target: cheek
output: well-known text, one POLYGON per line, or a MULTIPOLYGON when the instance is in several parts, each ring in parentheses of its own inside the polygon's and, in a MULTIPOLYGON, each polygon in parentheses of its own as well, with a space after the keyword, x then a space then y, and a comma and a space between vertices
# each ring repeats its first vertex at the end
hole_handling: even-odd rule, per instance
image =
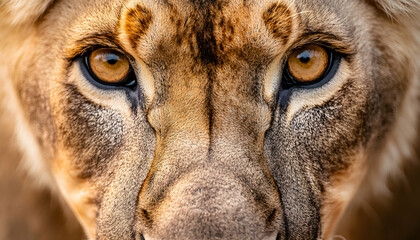
POLYGON ((60 96, 52 105, 54 107, 54 118, 57 134, 56 154, 52 166, 52 172, 56 180, 58 186, 65 199, 83 226, 88 235, 94 238, 96 226, 96 219, 101 192, 102 191, 98 182, 104 176, 109 176, 109 169, 112 164, 113 159, 119 159, 120 152, 124 145, 124 132, 126 128, 123 116, 114 110, 100 106, 83 96, 75 86, 71 85, 66 85, 61 88, 60 96))
POLYGON ((113 110, 102 107, 85 98, 74 86, 66 85, 64 95, 65 97, 56 118, 56 122, 58 133, 60 146, 73 156, 72 163, 80 169, 79 177, 84 178, 88 178, 98 174, 106 168, 109 159, 111 159, 116 155, 123 144, 124 123, 123 118, 120 114, 113 110))
POLYGON ((352 155, 355 148, 366 144, 367 136, 369 133, 366 122, 368 118, 366 112, 366 93, 356 86, 354 86, 350 80, 339 90, 335 96, 322 105, 306 110, 297 113, 287 128, 296 143, 295 150, 299 152, 300 156, 315 165, 322 175, 328 177, 336 171, 347 167, 350 162, 346 160, 348 156, 352 155))

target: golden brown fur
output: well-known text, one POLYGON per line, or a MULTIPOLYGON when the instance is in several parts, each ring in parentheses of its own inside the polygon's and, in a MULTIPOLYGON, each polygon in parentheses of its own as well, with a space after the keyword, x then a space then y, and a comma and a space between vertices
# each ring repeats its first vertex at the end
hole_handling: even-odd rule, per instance
POLYGON ((29 3, 22 1, 6 1, 0 4, 0 74, 4 82, 1 88, 4 111, 12 120, 23 155, 22 168, 36 180, 35 186, 47 189, 72 210, 89 239, 219 239, 327 239, 333 236, 339 220, 353 199, 352 207, 372 197, 383 196, 387 189, 386 178, 398 172, 414 155, 418 133, 420 79, 420 4, 416 1, 359 0, 355 1, 270 0, 264 1, 219 0, 151 1, 92 1, 72 0, 29 3), (315 88, 285 88, 282 78, 286 59, 293 50, 309 44, 319 44, 342 55, 337 72, 329 82, 315 88), (117 49, 129 57, 137 78, 136 88, 107 88, 92 82, 83 67, 82 58, 97 47, 117 49))

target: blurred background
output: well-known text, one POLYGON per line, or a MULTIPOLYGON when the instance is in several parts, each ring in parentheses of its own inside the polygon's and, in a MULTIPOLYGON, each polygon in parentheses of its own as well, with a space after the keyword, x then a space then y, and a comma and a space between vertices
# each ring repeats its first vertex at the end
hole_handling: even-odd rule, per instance
MULTIPOLYGON (((20 155, 12 139, 12 123, 0 109, 0 240, 47 240, 86 239, 80 227, 68 209, 62 209, 62 204, 47 191, 41 192, 32 185, 32 181, 23 172, 18 170, 20 155)), ((397 180, 390 179, 390 187, 394 197, 377 199, 366 204, 362 207, 352 209, 339 227, 338 234, 343 237, 333 239, 361 240, 392 239, 420 239, 420 164, 416 161, 404 167, 405 178, 397 180)), ((416 149, 418 156, 420 156, 420 150, 416 149)))
MULTIPOLYGON (((418 161, 411 163, 404 167, 405 176, 401 179, 389 179, 389 185, 392 195, 389 197, 383 197, 369 201, 361 206, 356 207, 349 212, 343 220, 338 229, 338 234, 344 237, 348 240, 369 240, 367 239, 376 240, 384 239, 395 240, 420 240, 420 165, 418 161)), ((416 149, 417 156, 420 156, 420 150, 416 149)))

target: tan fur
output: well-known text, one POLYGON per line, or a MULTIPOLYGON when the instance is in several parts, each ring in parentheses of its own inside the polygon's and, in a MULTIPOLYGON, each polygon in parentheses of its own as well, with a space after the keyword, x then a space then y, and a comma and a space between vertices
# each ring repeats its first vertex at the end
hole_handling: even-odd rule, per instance
POLYGON ((343 173, 336 177, 332 182, 331 186, 327 187, 326 191, 325 204, 322 210, 322 213, 324 217, 323 225, 327 227, 323 230, 327 236, 333 236, 335 231, 335 227, 338 221, 342 215, 345 208, 354 197, 366 172, 367 167, 362 165, 366 162, 366 156, 363 156, 363 153, 358 153, 359 155, 355 156, 355 165, 348 169, 343 173))
POLYGON ((0 75, 4 82, 1 87, 3 105, 15 126, 16 136, 23 153, 22 169, 29 172, 36 186, 49 189, 69 206, 90 239, 176 239, 328 239, 333 236, 338 222, 349 205, 355 206, 370 198, 380 197, 387 193, 386 178, 399 174, 406 161, 412 159, 419 125, 420 67, 420 2, 412 0, 365 0, 322 3, 315 1, 282 0, 252 1, 133 1, 50 1, 3 1, 0 5, 0 75), (343 56, 335 74, 325 85, 313 88, 283 89, 283 71, 287 58, 294 49, 313 43, 332 49, 343 56), (93 49, 100 47, 117 49, 128 55, 137 79, 136 89, 100 87, 88 80, 81 59, 93 49))

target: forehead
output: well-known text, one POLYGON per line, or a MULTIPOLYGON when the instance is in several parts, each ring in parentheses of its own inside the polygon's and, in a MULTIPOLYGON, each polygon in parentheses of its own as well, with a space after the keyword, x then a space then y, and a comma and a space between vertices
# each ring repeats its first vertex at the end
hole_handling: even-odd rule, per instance
POLYGON ((269 0, 265 1, 255 0, 237 0, 233 1, 219 0, 210 1, 194 0, 162 0, 158 1, 146 0, 138 1, 132 0, 128 1, 83 1, 71 3, 63 2, 63 7, 55 12, 56 16, 51 19, 57 27, 57 18, 70 28, 76 33, 65 40, 73 42, 86 38, 92 35, 108 35, 112 38, 119 40, 129 53, 138 52, 138 48, 143 48, 142 55, 153 54, 148 50, 156 50, 163 43, 169 43, 173 47, 178 47, 177 51, 191 52, 201 45, 210 45, 216 42, 222 42, 223 52, 230 54, 230 50, 237 51, 238 47, 245 45, 258 45, 262 43, 273 52, 278 52, 306 31, 310 33, 327 33, 343 40, 350 39, 354 23, 348 20, 351 13, 349 9, 356 4, 348 5, 347 1, 269 0), (214 42, 207 42, 210 38, 214 42))

